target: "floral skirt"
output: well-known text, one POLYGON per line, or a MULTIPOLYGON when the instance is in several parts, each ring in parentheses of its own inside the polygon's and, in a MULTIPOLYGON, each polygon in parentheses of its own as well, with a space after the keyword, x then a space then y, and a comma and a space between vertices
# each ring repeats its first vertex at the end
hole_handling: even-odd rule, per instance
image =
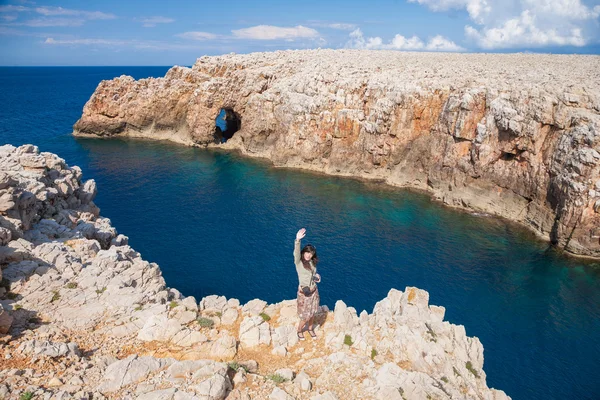
POLYGON ((315 291, 308 297, 303 294, 299 285, 297 296, 297 309, 298 315, 301 320, 307 320, 314 316, 317 311, 318 311, 320 298, 319 295, 318 288, 315 287, 315 291))

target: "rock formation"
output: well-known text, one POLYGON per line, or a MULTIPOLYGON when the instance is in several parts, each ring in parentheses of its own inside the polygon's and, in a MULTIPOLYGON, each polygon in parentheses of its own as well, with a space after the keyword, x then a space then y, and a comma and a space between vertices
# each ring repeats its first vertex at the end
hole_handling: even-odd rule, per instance
POLYGON ((28 145, 17 148, 9 145, 0 147, 0 195, 5 206, 0 212, 3 242, 0 247, 0 264, 3 277, 0 293, 0 327, 9 334, 0 337, 0 399, 211 399, 443 399, 447 398, 500 400, 509 398, 502 392, 487 387, 483 363, 483 347, 478 339, 466 336, 464 327, 443 321, 445 308, 428 304, 428 292, 408 286, 403 292, 394 289, 368 313, 357 311, 338 300, 332 313, 323 308, 318 318, 317 339, 299 342, 294 329, 298 322, 295 299, 272 304, 256 299, 243 305, 237 300, 214 295, 197 300, 167 287, 158 266, 145 260, 127 244, 127 237, 118 234, 93 203, 97 188, 93 180, 83 182, 80 168, 69 168, 61 158, 28 145))
POLYGON ((173 66, 163 78, 135 80, 127 75, 101 82, 83 110, 82 118, 74 125, 74 134, 106 136, 122 135, 172 140, 183 144, 238 149, 246 155, 269 158, 277 166, 305 168, 332 174, 377 179, 396 186, 406 186, 425 190, 446 204, 499 215, 524 224, 544 238, 573 254, 600 257, 600 56, 509 54, 442 54, 347 50, 306 50, 199 58, 192 68, 173 66), (242 128, 222 146, 214 121, 222 108, 238 117, 242 128))

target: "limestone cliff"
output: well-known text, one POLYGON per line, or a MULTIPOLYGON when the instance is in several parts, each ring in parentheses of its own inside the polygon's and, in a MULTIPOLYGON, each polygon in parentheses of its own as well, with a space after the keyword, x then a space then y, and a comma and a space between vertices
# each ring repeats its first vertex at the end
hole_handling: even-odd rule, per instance
POLYGON ((403 292, 393 289, 374 308, 372 313, 360 312, 338 300, 332 313, 323 308, 318 316, 317 339, 299 342, 295 331, 298 322, 295 299, 271 305, 257 298, 243 305, 237 300, 214 295, 197 300, 167 287, 157 264, 147 262, 127 244, 128 238, 117 233, 93 202, 97 189, 94 180, 83 182, 80 168, 69 168, 61 158, 30 145, 18 147, 0 146, 0 267, 3 277, 0 289, 0 399, 124 399, 185 400, 310 399, 314 400, 359 399, 471 399, 500 400, 509 398, 502 392, 487 387, 483 364, 483 347, 478 339, 466 336, 465 328, 444 321, 445 308, 428 304, 428 292, 410 287, 403 292))
POLYGON ((106 136, 121 135, 166 139, 190 145, 218 146, 269 159, 277 166, 306 168, 333 174, 379 179, 393 185, 425 189, 447 204, 499 215, 519 222, 571 253, 600 258, 600 56, 505 54, 438 54, 345 50, 307 50, 199 58, 192 68, 174 66, 163 78, 134 80, 126 75, 100 83, 74 127, 74 134, 106 136), (222 107, 241 119, 241 128, 226 144, 218 144, 220 132, 215 130, 215 119, 222 107))

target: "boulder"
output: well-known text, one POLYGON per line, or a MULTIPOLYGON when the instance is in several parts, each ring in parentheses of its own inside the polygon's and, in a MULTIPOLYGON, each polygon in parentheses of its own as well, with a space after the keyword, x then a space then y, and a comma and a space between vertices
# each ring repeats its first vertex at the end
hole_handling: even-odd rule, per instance
POLYGON ((267 304, 265 301, 258 299, 254 299, 245 304, 242 308, 242 312, 245 313, 256 316, 263 312, 267 304))
POLYGON ((306 372, 302 371, 298 373, 294 379, 293 383, 299 387, 302 391, 310 391, 312 388, 312 382, 309 375, 306 372))
POLYGON ((10 329, 14 319, 13 318, 8 311, 4 309, 4 308, 1 303, 0 306, 0 334, 7 334, 10 329))
POLYGON ((233 325, 237 320, 239 316, 239 311, 235 308, 227 308, 223 313, 221 317, 221 324, 224 325, 228 326, 229 325, 233 325))
POLYGON ((200 302, 199 307, 200 311, 202 311, 207 314, 214 313, 222 313, 225 307, 227 307, 227 299, 223 296, 212 295, 203 298, 200 302))
POLYGON ((177 388, 169 388, 167 389, 156 390, 151 392, 145 393, 137 397, 137 400, 173 400, 177 391, 177 388))
POLYGON ((216 341, 214 341, 210 351, 211 356, 220 360, 230 360, 234 358, 237 353, 237 345, 236 338, 228 334, 225 330, 216 341))
POLYGON ((2 227, 0 227, 0 246, 4 246, 8 244, 12 239, 12 234, 10 230, 6 228, 2 227))
POLYGON ((287 368, 281 368, 277 370, 276 369, 275 374, 279 375, 285 379, 287 381, 291 381, 294 379, 295 375, 295 374, 291 369, 287 368))
POLYGON ((91 179, 85 182, 84 185, 79 188, 78 197, 82 204, 87 204, 93 201, 97 194, 97 186, 95 180, 91 179))
POLYGON ((254 316, 250 317, 244 317, 240 326, 240 337, 239 335, 240 345, 246 348, 251 348, 262 344, 269 345, 271 341, 271 337, 269 324, 264 321, 262 317, 258 316, 254 316))
POLYGON ((164 359, 158 359, 148 356, 140 357, 136 355, 132 355, 108 366, 100 383, 96 389, 102 393, 110 393, 115 392, 126 386, 140 382, 148 377, 152 373, 164 369, 169 366, 172 362, 164 359))
POLYGON ((80 356, 81 352, 77 344, 72 342, 55 342, 45 341, 31 340, 23 343, 19 346, 18 351, 24 354, 49 356, 53 358, 62 357, 76 358, 80 356))
POLYGON ((282 389, 277 387, 275 387, 269 396, 269 400, 294 400, 294 397, 289 394, 282 389))

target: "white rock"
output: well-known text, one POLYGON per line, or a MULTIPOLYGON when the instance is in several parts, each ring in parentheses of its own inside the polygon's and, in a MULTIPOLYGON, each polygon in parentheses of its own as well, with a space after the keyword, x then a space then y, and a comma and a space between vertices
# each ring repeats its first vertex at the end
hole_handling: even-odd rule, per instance
POLYGON ((282 368, 275 371, 275 374, 279 375, 288 381, 292 381, 293 380, 295 375, 293 371, 291 369, 287 368, 282 368))
POLYGON ((310 391, 312 388, 312 383, 309 376, 303 371, 301 371, 301 372, 297 374, 294 380, 294 384, 296 384, 301 390, 306 391, 310 391))
POLYGON ((63 383, 60 379, 56 377, 52 377, 48 382, 48 386, 51 387, 57 387, 63 385, 63 383))
POLYGON ((221 333, 219 338, 215 341, 211 347, 211 357, 213 357, 222 360, 230 360, 234 358, 237 352, 237 343, 235 338, 227 333, 227 330, 221 333))
POLYGON ((208 341, 206 335, 201 332, 187 328, 183 328, 183 329, 174 335, 170 340, 174 344, 178 346, 184 347, 188 347, 193 346, 197 344, 203 343, 208 341))
POLYGON ((240 344, 246 348, 251 348, 263 344, 269 345, 271 341, 271 337, 269 324, 264 321, 262 317, 258 316, 251 317, 244 317, 240 326, 240 344))
POLYGON ((285 357, 288 353, 288 352, 285 346, 278 346, 272 349, 271 354, 276 355, 281 357, 285 357))
POLYGON ((109 393, 114 392, 125 386, 133 383, 137 383, 147 378, 149 374, 167 367, 170 362, 165 359, 158 359, 151 357, 139 357, 135 354, 108 366, 100 384, 96 389, 103 393, 109 393))
POLYGON ((223 313, 221 317, 221 324, 224 325, 228 326, 229 325, 233 325, 237 320, 239 316, 238 310, 235 308, 227 308, 223 313))
POLYGON ((82 187, 80 187, 78 196, 82 204, 87 204, 94 200, 97 194, 97 186, 95 180, 91 179, 86 181, 82 187))
POLYGON ((231 384, 228 377, 217 374, 209 378, 196 385, 190 386, 187 388, 194 390, 196 394, 200 399, 207 400, 220 400, 224 399, 228 392, 231 388, 231 384))
POLYGON ((210 360, 185 360, 183 361, 178 361, 171 364, 167 370, 167 374, 171 379, 189 378, 192 374, 192 373, 205 368, 208 366, 210 368, 210 372, 208 375, 212 374, 216 370, 218 370, 214 361, 210 360))
POLYGON ((265 308, 267 304, 266 301, 265 301, 258 299, 254 299, 246 303, 242 308, 242 312, 244 313, 248 313, 251 315, 259 315, 265 308))
POLYGON ((55 358, 58 357, 68 357, 75 358, 81 355, 80 351, 76 343, 70 342, 65 343, 63 342, 55 342, 31 340, 22 343, 19 347, 19 352, 26 354, 41 355, 55 358))
POLYGON ((246 360, 248 361, 243 361, 239 363, 242 366, 249 372, 252 373, 257 373, 258 369, 258 363, 254 360, 246 360))
POLYGON ((334 323, 340 330, 345 331, 351 331, 354 326, 359 323, 358 317, 355 309, 351 307, 347 307, 343 301, 339 300, 335 303, 334 316, 334 323))
POLYGON ((177 313, 173 316, 181 325, 185 325, 197 319, 197 315, 196 311, 183 311, 177 313))
POLYGON ((239 368, 237 372, 235 374, 233 380, 234 385, 236 385, 236 386, 246 382, 247 381, 246 374, 245 370, 243 368, 239 368))
POLYGON ((289 348, 295 346, 298 342, 297 330, 296 326, 292 325, 281 325, 273 329, 272 336, 272 345, 275 347, 279 347, 281 346, 289 348))
POLYGON ((181 301, 181 304, 186 307, 187 310, 191 311, 198 312, 198 305, 195 298, 192 296, 188 296, 181 301))
POLYGON ((137 397, 137 400, 173 400, 176 392, 177 392, 177 388, 169 388, 167 389, 158 390, 143 394, 137 397))
POLYGON ((278 387, 275 387, 269 396, 269 400, 294 400, 294 397, 290 395, 282 389, 278 387))
POLYGON ((182 391, 178 391, 174 394, 173 399, 174 400, 202 400, 198 397, 194 395, 196 394, 193 393, 185 392, 182 391))
POLYGON ((338 400, 338 397, 330 391, 328 391, 324 393, 323 394, 311 397, 311 400, 338 400))
POLYGON ((200 302, 199 307, 200 310, 208 314, 211 313, 223 312, 224 309, 227 305, 227 299, 223 296, 212 295, 203 298, 200 302))

